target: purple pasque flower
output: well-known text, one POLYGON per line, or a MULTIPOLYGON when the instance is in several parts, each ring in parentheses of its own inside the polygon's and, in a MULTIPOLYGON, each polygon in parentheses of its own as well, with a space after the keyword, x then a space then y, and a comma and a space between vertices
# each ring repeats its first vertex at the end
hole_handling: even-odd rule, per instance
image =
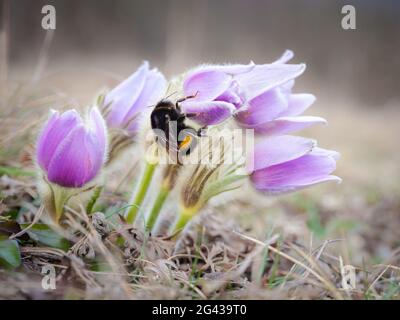
MULTIPOLYGON (((211 65, 201 66, 191 71, 184 77, 183 86, 184 96, 197 95, 193 98, 187 100, 182 103, 183 110, 187 113, 195 113, 199 115, 192 119, 203 125, 208 125, 217 124, 242 111, 248 110, 248 103, 264 93, 278 86, 284 85, 298 76, 305 70, 305 64, 286 64, 287 55, 291 53, 289 51, 277 61, 271 64, 257 65, 252 62, 247 65, 211 65)), ((240 124, 240 117, 237 118, 240 124)))
MULTIPOLYGON (((276 81, 274 86, 265 89, 255 81, 251 73, 243 75, 241 81, 244 87, 253 87, 252 94, 247 96, 247 100, 243 108, 238 111, 235 116, 237 121, 242 127, 254 129, 256 133, 269 135, 284 134, 298 131, 319 123, 326 123, 326 120, 320 117, 308 116, 300 116, 315 100, 314 95, 305 93, 297 94, 292 94, 292 89, 294 85, 294 78, 301 74, 305 70, 305 65, 301 73, 293 74, 292 78, 285 82, 276 81)), ((293 53, 288 50, 277 60, 272 64, 278 67, 286 65, 286 63, 293 57, 293 53)), ((259 69, 263 69, 262 65, 259 69)))
POLYGON ((340 155, 336 152, 316 147, 316 141, 300 137, 282 135, 264 138, 259 144, 255 145, 253 158, 251 162, 253 166, 250 170, 250 180, 256 189, 271 194, 276 194, 294 191, 300 189, 316 184, 328 181, 334 181, 341 182, 340 178, 331 174, 336 168, 336 161, 340 155))
POLYGON ((61 114, 53 109, 50 117, 39 136, 37 144, 37 160, 39 165, 45 173, 48 181, 63 187, 72 188, 78 188, 83 186, 95 178, 100 171, 106 158, 107 146, 107 133, 104 120, 97 107, 93 107, 89 112, 85 121, 80 116, 76 110, 69 110, 61 114))
POLYGON ((247 65, 211 65, 201 66, 191 71, 184 77, 183 84, 183 92, 185 96, 196 96, 181 103, 182 108, 184 112, 198 114, 192 119, 202 125, 211 125, 220 123, 230 117, 238 107, 239 109, 242 104, 244 99, 237 82, 233 79, 239 74, 248 72, 254 68, 254 62, 247 65))
POLYGON ((146 110, 146 108, 154 104, 164 96, 166 88, 166 81, 163 75, 156 69, 150 69, 147 60, 138 69, 138 70, 105 95, 103 112, 105 115, 106 121, 109 128, 124 129, 131 137, 137 133, 140 121, 146 110))
POLYGON ((269 135, 282 134, 297 131, 318 123, 326 123, 324 118, 300 115, 316 100, 312 94, 293 94, 292 90, 295 78, 301 75, 305 69, 305 64, 290 64, 286 63, 294 56, 288 49, 280 58, 271 64, 257 65, 253 63, 246 65, 212 65, 199 67, 191 71, 184 77, 183 90, 185 96, 196 95, 195 97, 182 103, 182 107, 185 112, 198 114, 193 119, 202 125, 211 125, 220 123, 233 115, 240 126, 254 129, 256 133, 269 135))

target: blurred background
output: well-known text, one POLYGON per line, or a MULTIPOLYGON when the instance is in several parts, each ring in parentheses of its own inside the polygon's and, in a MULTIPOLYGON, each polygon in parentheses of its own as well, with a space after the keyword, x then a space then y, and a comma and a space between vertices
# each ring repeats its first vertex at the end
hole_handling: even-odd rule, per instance
MULTIPOLYGON (((117 0, 111 1, 89 0, 10 0, 2 0, 3 35, 2 42, 2 78, 13 84, 32 83, 35 91, 49 90, 69 99, 69 103, 84 105, 90 103, 100 88, 112 86, 133 72, 143 60, 147 60, 169 77, 199 63, 246 63, 252 60, 258 63, 267 63, 278 57, 288 48, 295 52, 294 62, 306 62, 307 70, 296 83, 295 91, 314 93, 318 100, 307 113, 328 118, 329 125, 305 131, 304 135, 317 138, 321 146, 340 151, 342 155, 337 172, 343 179, 342 185, 323 185, 296 195, 279 198, 282 206, 266 215, 263 208, 250 208, 247 213, 301 237, 310 231, 323 237, 332 237, 337 233, 346 232, 358 262, 364 257, 387 258, 400 244, 400 170, 399 129, 400 111, 400 2, 395 0, 324 1, 306 0, 167 0, 139 1, 117 0), (41 26, 41 7, 47 4, 55 5, 57 20, 56 29, 50 36, 41 26), (346 4, 352 4, 356 9, 356 30, 343 30, 341 8, 346 4)), ((32 107, 30 116, 35 116, 37 109, 32 107)), ((249 214, 242 219, 247 223, 249 214)))
POLYGON ((140 0, 57 0, 10 0, 10 58, 13 65, 32 64, 36 61, 46 33, 41 27, 41 8, 47 4, 55 5, 57 16, 56 32, 49 51, 49 63, 52 68, 64 63, 76 65, 78 61, 89 67, 128 75, 142 60, 147 59, 169 76, 195 64, 205 62, 246 62, 252 59, 260 63, 268 62, 280 55, 285 49, 290 48, 296 53, 296 61, 305 61, 308 65, 307 80, 323 83, 322 90, 335 96, 350 96, 362 104, 370 107, 379 104, 384 107, 397 101, 399 87, 397 79, 400 69, 399 51, 400 45, 400 2, 395 0, 374 1, 370 0, 348 1, 333 0, 329 1, 297 0, 276 1, 272 0, 154 0, 150 1, 140 0), (341 25, 341 9, 347 3, 356 7, 357 30, 342 30, 341 25))

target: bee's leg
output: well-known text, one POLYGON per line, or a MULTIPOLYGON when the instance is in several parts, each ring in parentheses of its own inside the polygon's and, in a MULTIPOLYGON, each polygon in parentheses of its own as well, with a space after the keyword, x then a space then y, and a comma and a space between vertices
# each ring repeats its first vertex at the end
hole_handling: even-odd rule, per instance
POLYGON ((189 99, 195 98, 198 94, 200 92, 198 91, 193 95, 186 96, 177 100, 176 103, 179 104, 179 103, 189 99))
POLYGON ((194 98, 198 95, 198 91, 193 95, 186 96, 182 98, 181 98, 176 101, 176 105, 175 103, 177 109, 180 110, 180 106, 179 105, 180 103, 185 101, 186 100, 194 98))
POLYGON ((182 114, 184 117, 191 118, 198 116, 198 113, 185 113, 187 114, 182 114))
POLYGON ((178 121, 184 121, 186 117, 187 118, 192 118, 198 116, 198 113, 181 113, 178 117, 178 121))

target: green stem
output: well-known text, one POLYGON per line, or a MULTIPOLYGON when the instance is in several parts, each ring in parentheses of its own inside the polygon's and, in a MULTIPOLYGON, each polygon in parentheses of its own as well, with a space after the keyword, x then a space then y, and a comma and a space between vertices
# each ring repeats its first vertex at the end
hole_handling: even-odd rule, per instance
POLYGON ((95 188, 92 196, 87 205, 86 209, 87 215, 90 215, 92 213, 94 206, 96 203, 101 194, 103 187, 104 186, 99 186, 95 188))
POLYGON ((164 186, 161 186, 159 192, 155 201, 152 209, 149 216, 148 220, 146 224, 146 229, 147 231, 151 231, 159 215, 160 211, 166 200, 169 194, 170 190, 164 186))
POLYGON ((182 208, 179 214, 178 219, 175 224, 173 231, 173 234, 175 234, 174 238, 176 239, 179 234, 184 228, 186 225, 200 209, 200 205, 195 207, 189 208, 182 208))
POLYGON ((126 219, 128 223, 132 224, 135 220, 139 209, 142 204, 147 192, 149 186, 151 181, 154 174, 155 169, 157 165, 155 164, 150 163, 146 161, 146 163, 145 168, 135 195, 131 204, 132 205, 129 211, 128 212, 127 217, 126 219))
POLYGON ((52 213, 52 215, 56 223, 58 224, 64 212, 64 206, 70 197, 70 195, 69 190, 67 190, 61 187, 55 186, 56 187, 51 187, 54 210, 52 213))
POLYGON ((185 215, 180 215, 175 225, 174 229, 174 233, 179 231, 179 232, 183 230, 183 229, 186 225, 190 219, 190 217, 185 215))

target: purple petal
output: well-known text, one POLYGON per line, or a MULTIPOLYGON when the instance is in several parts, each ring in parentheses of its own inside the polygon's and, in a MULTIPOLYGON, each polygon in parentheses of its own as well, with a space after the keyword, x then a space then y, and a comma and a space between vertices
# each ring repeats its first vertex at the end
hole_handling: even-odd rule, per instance
POLYGON ((254 147, 254 170, 259 170, 274 165, 296 159, 308 153, 310 153, 316 144, 315 140, 293 136, 276 136, 274 137, 270 137, 263 140, 254 147))
POLYGON ((269 122, 254 127, 256 133, 261 134, 270 135, 285 134, 294 132, 302 130, 316 124, 325 124, 328 122, 324 118, 311 116, 300 116, 298 117, 281 117, 269 122))
POLYGON ((125 127, 128 133, 131 137, 135 136, 139 131, 143 122, 144 119, 149 119, 152 109, 150 108, 145 108, 140 112, 136 113, 131 120, 125 127))
POLYGON ((111 104, 110 111, 107 116, 107 122, 110 127, 118 127, 122 125, 123 120, 140 95, 142 91, 145 84, 145 80, 148 72, 149 72, 149 65, 146 60, 139 68, 139 69, 128 78, 122 82, 105 96, 104 105, 107 106, 111 104))
POLYGON ((123 120, 123 124, 127 125, 137 113, 142 112, 146 108, 158 102, 162 98, 165 93, 166 85, 166 80, 162 74, 156 70, 151 70, 147 75, 142 90, 134 103, 131 107, 126 115, 123 120))
POLYGON ((294 56, 294 55, 293 51, 289 50, 286 50, 282 55, 282 56, 272 63, 277 64, 282 64, 286 63, 291 60, 294 56))
POLYGON ((250 100, 268 90, 286 83, 300 75, 305 71, 305 64, 266 64, 256 66, 253 70, 247 73, 241 74, 235 77, 242 89, 246 94, 247 99, 250 100))
POLYGON ((326 156, 331 157, 335 160, 337 161, 340 157, 340 153, 336 152, 338 151, 329 150, 317 147, 312 150, 312 154, 316 156, 326 156))
POLYGON ((245 98, 241 97, 240 90, 238 86, 237 82, 233 81, 229 89, 225 91, 222 95, 218 96, 215 100, 228 102, 234 105, 237 109, 241 107, 245 98))
POLYGON ((306 93, 302 94, 291 94, 289 98, 289 106, 287 110, 280 115, 283 116, 297 116, 301 114, 310 106, 314 103, 316 99, 314 95, 310 94, 304 94, 306 93))
POLYGON ((92 107, 90 111, 89 116, 88 126, 93 132, 93 133, 97 138, 100 149, 104 156, 105 157, 108 144, 107 128, 104 119, 101 114, 97 107, 92 107))
POLYGON ((235 64, 215 65, 206 65, 201 67, 202 72, 203 71, 217 71, 226 73, 230 75, 236 75, 248 72, 252 70, 255 66, 254 62, 251 61, 250 63, 246 65, 242 64, 235 64))
POLYGON ((276 88, 265 92, 249 101, 248 106, 244 111, 240 111, 236 114, 236 118, 240 124, 246 127, 252 127, 273 120, 286 110, 288 106, 288 96, 282 93, 282 89, 276 88))
POLYGON ((186 101, 181 104, 182 110, 186 113, 194 113, 198 114, 197 116, 192 118, 195 121, 201 125, 214 125, 220 123, 230 117, 236 109, 232 104, 222 101, 203 101, 205 102, 197 101, 186 101))
POLYGON ((295 80, 292 79, 285 83, 279 86, 279 87, 282 91, 285 94, 290 95, 295 84, 295 80))
POLYGON ((329 175, 336 169, 336 162, 332 157, 316 155, 310 153, 294 160, 268 167, 264 169, 254 172, 251 176, 251 180, 256 188, 256 189, 272 193, 280 193, 292 191, 322 182, 334 180, 340 181, 340 178, 329 175))
POLYGON ((104 154, 96 135, 91 131, 87 129, 84 125, 79 125, 68 135, 57 149, 48 167, 48 179, 49 181, 64 187, 81 187, 94 178, 100 170, 104 160, 104 154))
POLYGON ((43 170, 47 170, 50 162, 53 156, 55 151, 65 138, 78 124, 82 122, 80 117, 76 110, 68 110, 60 115, 57 111, 53 111, 51 116, 40 135, 39 135, 37 147, 37 156, 38 162, 40 166, 43 170))
POLYGON ((273 195, 282 194, 296 191, 322 183, 332 181, 339 183, 343 182, 341 181, 343 180, 339 177, 334 175, 328 175, 328 176, 321 178, 315 180, 315 181, 304 184, 281 186, 270 186, 262 185, 258 186, 255 182, 258 178, 254 177, 251 178, 254 184, 255 188, 268 194, 273 195))
POLYGON ((230 86, 232 82, 232 77, 229 75, 221 71, 210 70, 208 71, 201 70, 190 73, 185 79, 183 85, 183 89, 185 96, 196 95, 196 97, 191 101, 202 101, 213 100, 224 93, 230 86))

